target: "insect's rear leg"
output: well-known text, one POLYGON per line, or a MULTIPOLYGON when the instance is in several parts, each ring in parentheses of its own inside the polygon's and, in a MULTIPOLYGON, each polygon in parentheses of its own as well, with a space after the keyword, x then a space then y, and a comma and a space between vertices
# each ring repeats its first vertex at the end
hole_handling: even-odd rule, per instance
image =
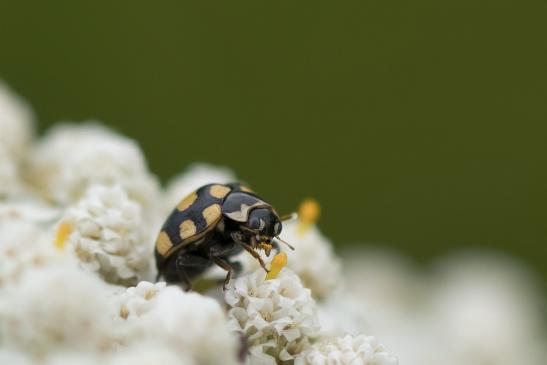
POLYGON ((177 272, 180 280, 185 286, 184 290, 187 291, 192 291, 193 288, 192 283, 189 278, 184 268, 178 268, 177 272))

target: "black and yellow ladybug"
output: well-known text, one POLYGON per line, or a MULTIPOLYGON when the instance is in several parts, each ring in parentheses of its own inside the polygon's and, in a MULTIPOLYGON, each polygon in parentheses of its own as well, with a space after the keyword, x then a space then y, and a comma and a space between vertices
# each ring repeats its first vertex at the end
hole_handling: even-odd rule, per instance
POLYGON ((279 236, 282 229, 282 220, 271 205, 264 201, 245 186, 239 183, 229 184, 209 184, 201 187, 184 198, 167 218, 156 240, 155 255, 158 272, 158 278, 162 277, 169 282, 184 282, 189 290, 191 286, 191 280, 203 273, 214 263, 228 272, 224 285, 229 282, 232 271, 239 271, 241 266, 238 262, 232 262, 229 258, 245 249, 260 262, 261 266, 268 272, 256 249, 263 249, 269 257, 272 246, 272 240, 276 238, 283 243, 279 236))

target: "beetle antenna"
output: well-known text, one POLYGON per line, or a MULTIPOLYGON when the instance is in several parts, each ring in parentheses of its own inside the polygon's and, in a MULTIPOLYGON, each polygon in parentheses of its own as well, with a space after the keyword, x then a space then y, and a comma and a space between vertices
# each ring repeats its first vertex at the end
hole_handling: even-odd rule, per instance
POLYGON ((283 221, 294 220, 298 218, 298 214, 296 212, 292 212, 294 213, 286 214, 280 217, 280 220, 283 221))
POLYGON ((276 239, 288 246, 291 250, 295 250, 295 248, 290 244, 283 240, 278 236, 275 236, 276 239))

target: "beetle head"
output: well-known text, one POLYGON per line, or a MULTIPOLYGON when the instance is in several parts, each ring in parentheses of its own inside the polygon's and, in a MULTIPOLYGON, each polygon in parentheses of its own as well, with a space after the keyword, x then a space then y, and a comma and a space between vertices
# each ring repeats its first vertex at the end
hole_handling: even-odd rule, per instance
POLYGON ((280 219, 273 209, 266 207, 262 207, 260 208, 256 208, 250 211, 247 222, 245 224, 246 228, 252 232, 251 241, 254 248, 260 248, 264 250, 268 256, 272 247, 271 242, 274 237, 279 235, 282 229, 282 224, 280 219))

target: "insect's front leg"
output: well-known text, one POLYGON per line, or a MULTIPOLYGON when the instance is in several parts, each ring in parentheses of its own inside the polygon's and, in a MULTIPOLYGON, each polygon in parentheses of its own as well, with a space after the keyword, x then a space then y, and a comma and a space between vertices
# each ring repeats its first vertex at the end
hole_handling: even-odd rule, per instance
POLYGON ((231 234, 233 241, 241 246, 248 252, 256 259, 258 260, 262 268, 267 272, 269 272, 269 270, 267 269, 265 264, 258 252, 255 251, 250 245, 246 243, 242 240, 240 235, 236 232, 235 232, 231 234))

